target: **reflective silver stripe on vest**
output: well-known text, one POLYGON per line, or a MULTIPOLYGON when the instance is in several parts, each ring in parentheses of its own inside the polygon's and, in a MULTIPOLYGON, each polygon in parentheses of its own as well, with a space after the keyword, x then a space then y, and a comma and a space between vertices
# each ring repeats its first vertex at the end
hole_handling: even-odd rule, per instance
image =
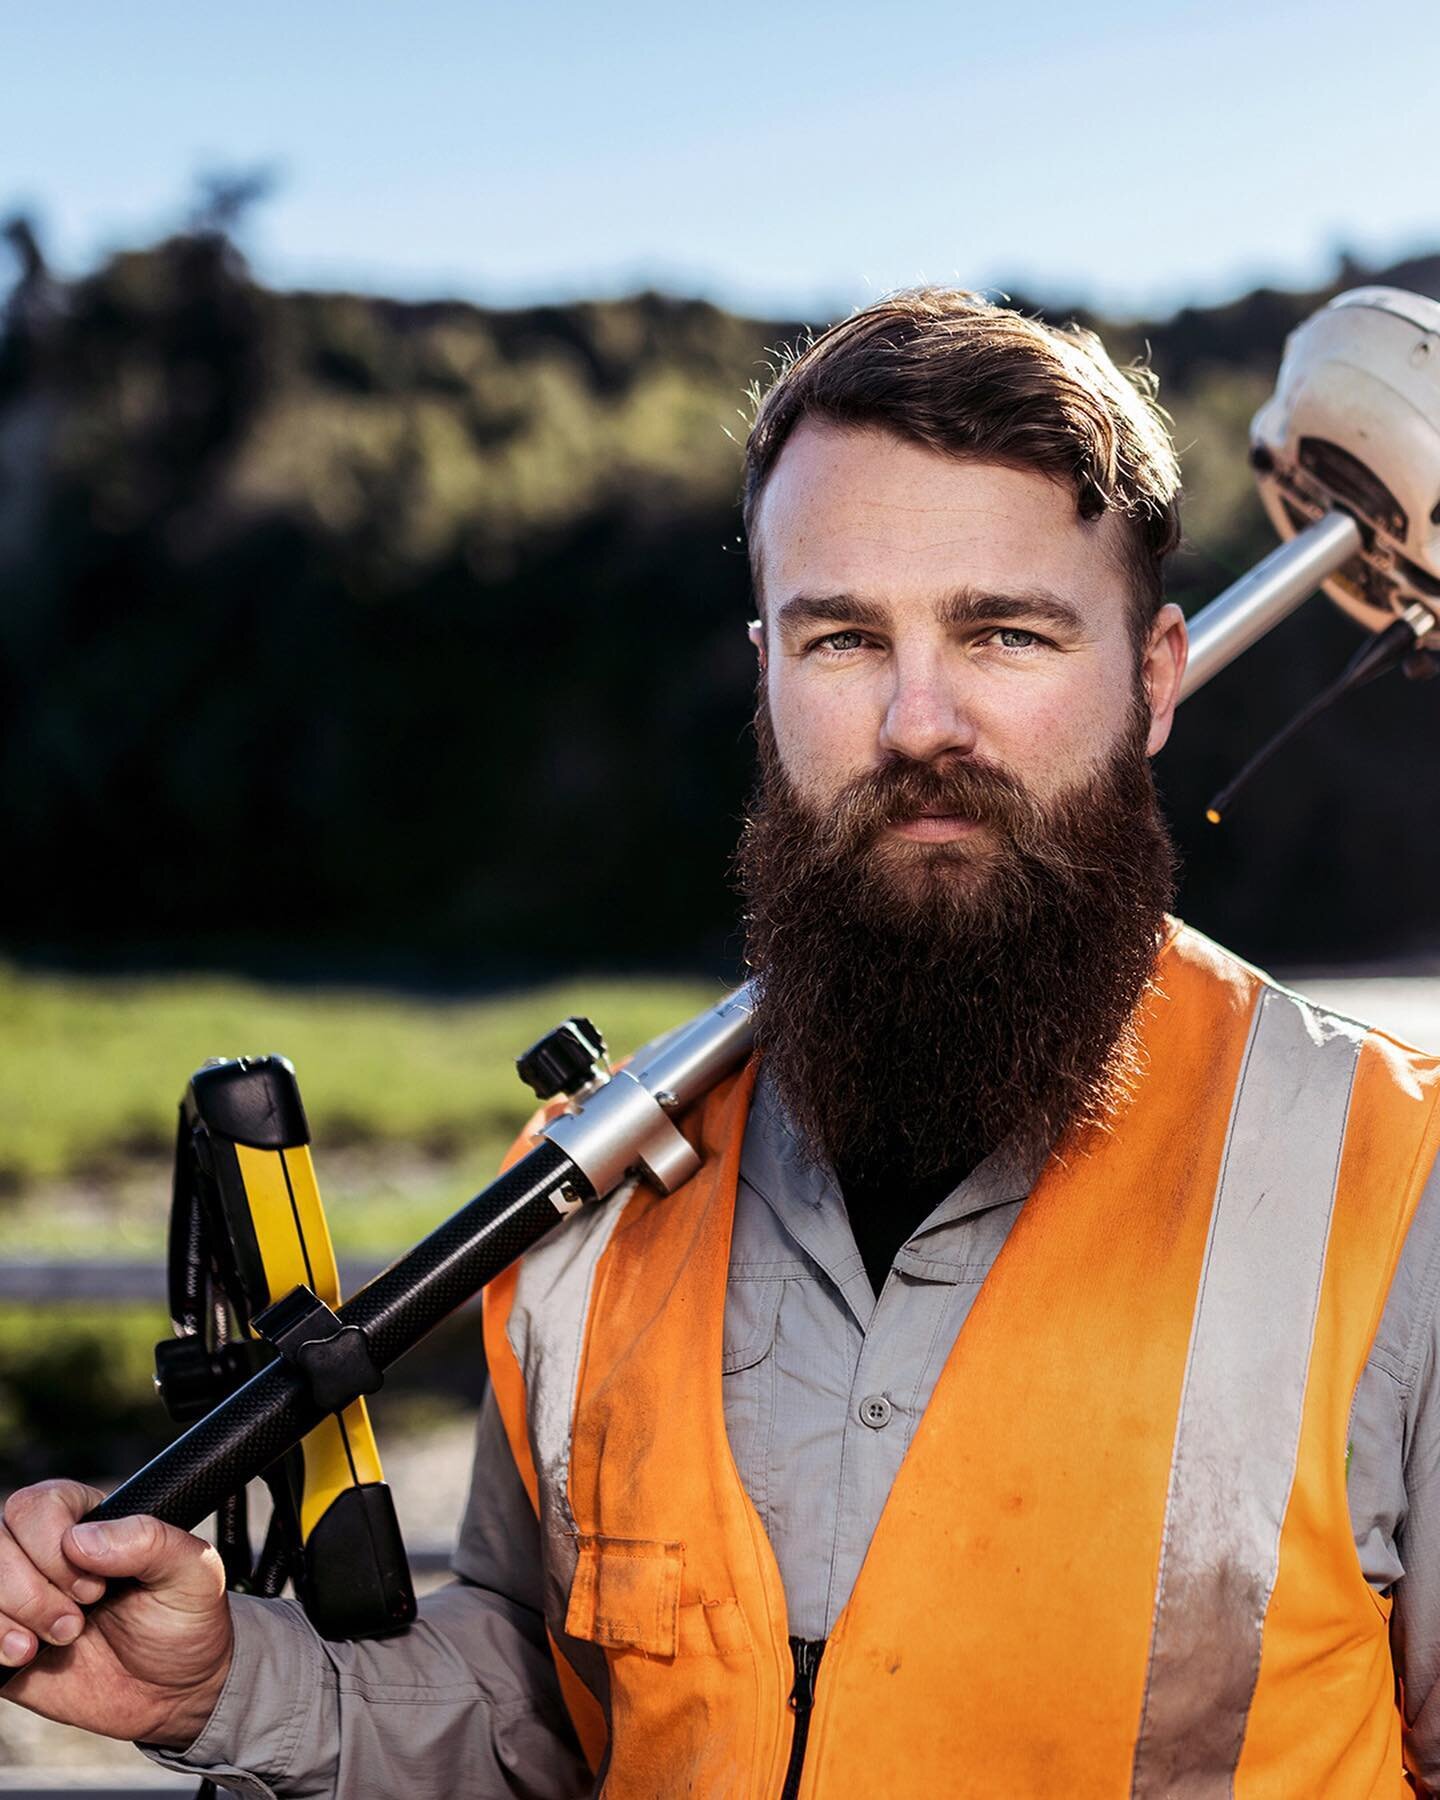
POLYGON ((1132 1783, 1134 1799, 1230 1795, 1258 1675, 1263 1627, 1278 1568, 1280 1539, 1296 1467, 1306 1384, 1349 1100, 1364 1027, 1320 1011, 1287 991, 1266 987, 1257 1005, 1230 1121, 1196 1306, 1172 1461, 1148 1673, 1132 1783))
POLYGON ((568 1497, 573 1421, 581 1361, 596 1269, 636 1185, 632 1180, 605 1203, 581 1209, 522 1259, 506 1333, 523 1374, 530 1444, 537 1476, 546 1622, 577 1672, 608 1710, 608 1677, 603 1650, 567 1636, 563 1630, 578 1557, 578 1531, 568 1497))

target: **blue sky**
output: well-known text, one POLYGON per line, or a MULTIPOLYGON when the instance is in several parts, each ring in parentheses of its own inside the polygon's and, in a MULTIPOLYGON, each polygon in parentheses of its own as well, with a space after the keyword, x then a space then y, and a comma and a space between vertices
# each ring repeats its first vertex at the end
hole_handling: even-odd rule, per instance
POLYGON ((483 5, 255 0, 238 9, 148 0, 0 0, 0 207, 32 210, 54 261, 75 270, 111 246, 144 241, 180 217, 199 171, 273 166, 279 185, 248 226, 246 246, 262 276, 278 282, 508 301, 661 285, 764 311, 819 316, 915 279, 952 279, 1140 310, 1226 296, 1262 278, 1301 283, 1327 274, 1341 244, 1381 257, 1440 244, 1440 6, 1433 0, 1178 3, 1099 0, 1088 7, 837 0, 822 9, 751 4, 483 5))

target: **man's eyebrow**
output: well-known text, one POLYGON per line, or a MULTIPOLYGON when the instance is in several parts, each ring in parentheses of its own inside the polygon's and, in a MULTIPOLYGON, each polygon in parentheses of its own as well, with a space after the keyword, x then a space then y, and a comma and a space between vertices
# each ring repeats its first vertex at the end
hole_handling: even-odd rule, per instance
POLYGON ((946 597, 938 609, 940 620, 947 624, 971 624, 983 621, 1023 619, 1042 621, 1057 629, 1079 635, 1085 631, 1085 620, 1078 608, 1058 595, 1046 589, 1030 589, 1007 593, 998 593, 963 587, 946 597))
MULTIPOLYGON (((1078 608, 1050 590, 1037 588, 1003 594, 964 586, 943 598, 936 608, 938 619, 949 626, 1023 619, 1047 624, 1058 630, 1080 636, 1085 630, 1085 620, 1078 608)), ((776 623, 783 630, 819 624, 838 624, 877 630, 888 628, 892 622, 889 609, 882 603, 847 594, 795 596, 784 602, 776 611, 776 623)))
POLYGON ((775 612, 776 623, 782 629, 817 624, 843 622, 848 625, 872 629, 882 629, 890 624, 890 612, 881 604, 845 594, 824 596, 797 595, 784 602, 775 612))

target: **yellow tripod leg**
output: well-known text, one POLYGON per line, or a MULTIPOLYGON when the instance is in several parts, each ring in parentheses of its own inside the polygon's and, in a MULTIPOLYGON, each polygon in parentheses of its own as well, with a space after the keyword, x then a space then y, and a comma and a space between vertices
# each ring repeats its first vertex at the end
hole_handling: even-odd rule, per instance
MULTIPOLYGON (((338 1269, 308 1145, 273 1152, 236 1144, 234 1148, 250 1209, 271 1300, 278 1299, 302 1283, 334 1309, 341 1303, 338 1269)), ((301 1503, 301 1535, 306 1539, 342 1489, 383 1481, 380 1459, 364 1398, 354 1401, 342 1414, 325 1420, 303 1440, 304 1485, 301 1503)))

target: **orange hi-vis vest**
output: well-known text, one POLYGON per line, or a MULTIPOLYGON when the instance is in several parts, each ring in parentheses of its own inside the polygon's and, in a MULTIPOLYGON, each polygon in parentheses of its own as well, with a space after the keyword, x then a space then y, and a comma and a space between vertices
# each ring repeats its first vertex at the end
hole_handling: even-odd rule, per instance
MULTIPOLYGON (((1438 1147, 1440 1064, 1309 1005, 1182 927, 1166 944, 1140 1021, 1146 1070, 1112 1131, 1047 1164, 977 1297, 918 1427, 819 1667, 801 1796, 1335 1796, 1342 1800, 1407 1794, 1386 1599, 1364 1581, 1347 1508, 1347 1420, 1409 1222, 1438 1147)), ((780 1796, 794 1735, 785 1596, 772 1549, 731 1457, 722 1411, 721 1362, 730 1232, 753 1067, 714 1090, 690 1124, 705 1165, 668 1199, 642 1187, 567 1222, 487 1291, 486 1351, 508 1438, 540 1519, 550 1629, 567 1704, 609 1799, 780 1796)))

